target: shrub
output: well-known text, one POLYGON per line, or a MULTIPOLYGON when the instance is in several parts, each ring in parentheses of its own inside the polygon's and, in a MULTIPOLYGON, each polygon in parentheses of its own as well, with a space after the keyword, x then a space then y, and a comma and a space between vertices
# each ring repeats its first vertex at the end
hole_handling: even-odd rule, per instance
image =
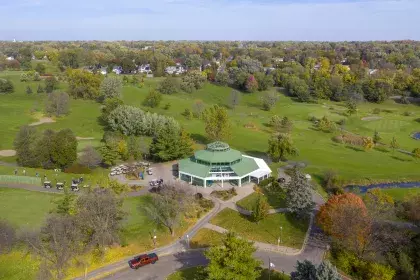
POLYGON ((171 106, 171 103, 166 103, 163 108, 165 110, 169 110, 171 106))
POLYGON ((380 108, 374 108, 373 110, 373 114, 380 114, 381 110, 380 108))
POLYGON ((143 103, 146 106, 153 108, 158 107, 162 99, 162 94, 157 91, 153 89, 151 89, 145 99, 143 103))
POLYGON ((186 119, 191 120, 193 118, 193 114, 189 108, 186 108, 182 114, 186 119))
POLYGON ((14 87, 13 83, 9 80, 0 78, 0 94, 3 93, 13 93, 14 91, 14 87))
POLYGON ((180 88, 180 84, 177 78, 169 77, 168 77, 160 83, 158 87, 158 91, 163 94, 173 94, 178 92, 180 88))
POLYGON ((76 163, 71 166, 65 169, 64 170, 65 173, 80 174, 89 174, 91 173, 91 169, 82 165, 78 163, 76 163))

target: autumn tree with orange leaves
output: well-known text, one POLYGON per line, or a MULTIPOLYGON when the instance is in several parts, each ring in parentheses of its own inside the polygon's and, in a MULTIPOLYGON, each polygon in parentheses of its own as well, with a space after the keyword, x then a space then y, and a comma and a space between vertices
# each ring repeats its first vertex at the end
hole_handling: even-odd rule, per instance
POLYGON ((363 256, 369 246, 371 241, 372 223, 366 207, 362 199, 356 195, 351 193, 347 193, 340 195, 336 195, 332 197, 321 207, 317 217, 317 222, 320 227, 337 242, 337 244, 353 251, 360 256, 363 256))

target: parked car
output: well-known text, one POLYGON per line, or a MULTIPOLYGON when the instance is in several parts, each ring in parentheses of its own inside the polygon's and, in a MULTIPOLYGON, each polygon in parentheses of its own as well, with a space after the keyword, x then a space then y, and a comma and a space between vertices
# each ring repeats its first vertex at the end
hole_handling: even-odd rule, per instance
POLYGON ((146 254, 138 256, 128 262, 130 268, 134 269, 138 269, 138 268, 151 263, 154 264, 157 260, 158 262, 158 258, 157 254, 153 253, 149 254, 146 254))

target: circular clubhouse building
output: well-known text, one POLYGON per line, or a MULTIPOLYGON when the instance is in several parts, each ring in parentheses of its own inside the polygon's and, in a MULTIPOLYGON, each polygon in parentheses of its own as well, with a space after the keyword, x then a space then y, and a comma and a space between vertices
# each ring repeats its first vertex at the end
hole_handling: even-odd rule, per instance
POLYGON ((251 181, 256 183, 271 176, 271 170, 263 159, 249 156, 243 155, 238 151, 230 148, 228 144, 221 142, 215 142, 207 145, 205 150, 196 151, 193 156, 179 161, 179 179, 187 182, 191 184, 205 187, 209 187, 216 183, 221 183, 221 186, 227 182, 233 185, 241 186, 243 184, 250 183, 251 181))

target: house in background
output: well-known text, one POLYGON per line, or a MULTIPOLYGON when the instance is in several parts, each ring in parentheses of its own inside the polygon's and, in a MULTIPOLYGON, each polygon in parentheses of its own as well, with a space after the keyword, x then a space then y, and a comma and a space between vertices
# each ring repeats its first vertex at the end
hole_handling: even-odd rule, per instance
POLYGON ((99 70, 102 75, 107 75, 107 67, 101 67, 100 70, 99 70))
POLYGON ((138 65, 137 72, 140 73, 144 73, 148 74, 152 73, 152 71, 150 65, 151 64, 143 64, 139 66, 138 65))
POLYGON ((120 75, 123 71, 122 67, 120 66, 114 66, 112 72, 113 72, 118 75, 120 75))
POLYGON ((171 75, 176 74, 174 75, 179 75, 184 73, 188 71, 184 68, 184 66, 177 62, 175 66, 170 66, 165 69, 165 73, 171 75))

